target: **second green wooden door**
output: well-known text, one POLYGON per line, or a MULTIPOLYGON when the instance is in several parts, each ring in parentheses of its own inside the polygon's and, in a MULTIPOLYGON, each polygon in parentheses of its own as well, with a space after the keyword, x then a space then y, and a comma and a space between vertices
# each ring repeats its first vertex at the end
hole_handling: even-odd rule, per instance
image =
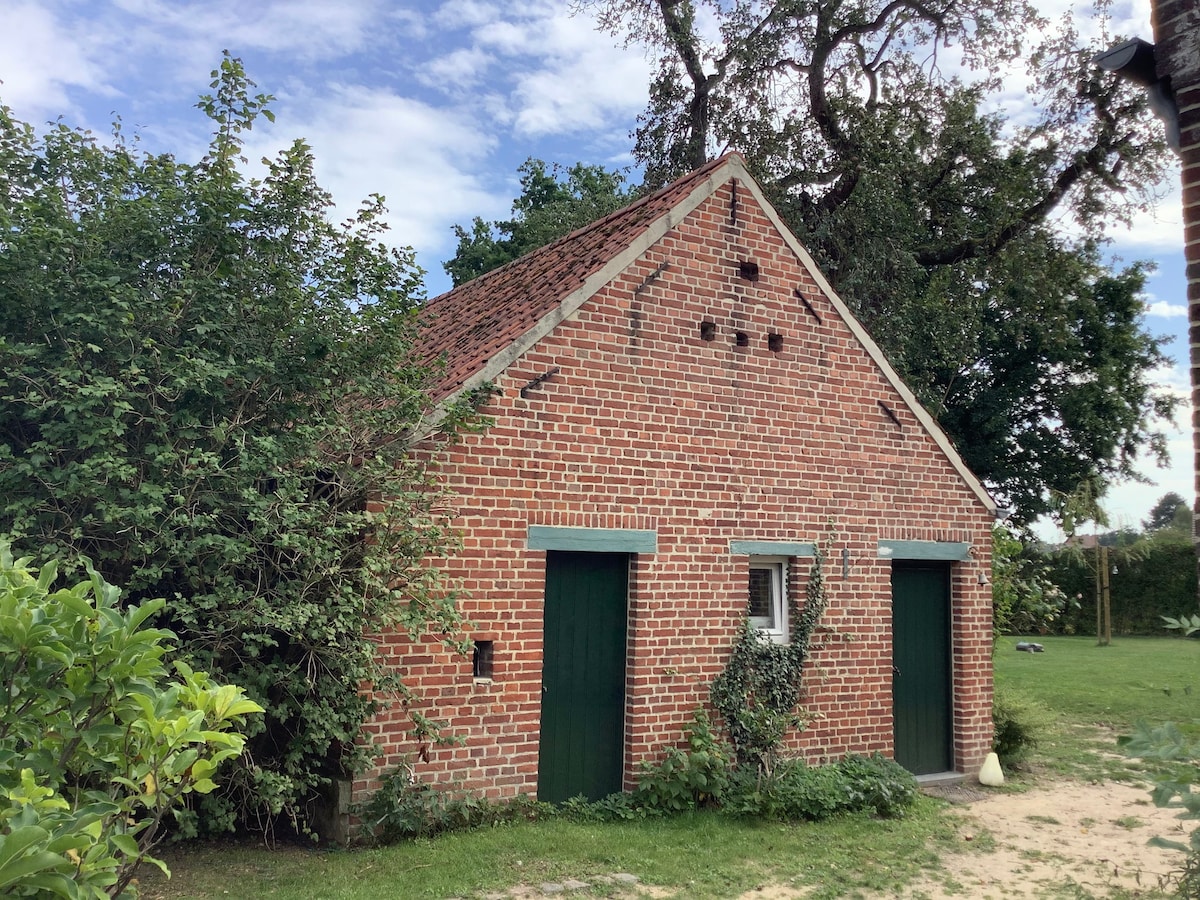
POLYGON ((579 794, 595 800, 622 789, 628 580, 629 556, 625 553, 547 552, 538 791, 539 800, 557 803, 579 794))
POLYGON ((950 619, 950 570, 947 564, 898 562, 893 565, 892 582, 893 604, 893 692, 895 760, 916 775, 946 772, 952 768, 952 685, 950 619))

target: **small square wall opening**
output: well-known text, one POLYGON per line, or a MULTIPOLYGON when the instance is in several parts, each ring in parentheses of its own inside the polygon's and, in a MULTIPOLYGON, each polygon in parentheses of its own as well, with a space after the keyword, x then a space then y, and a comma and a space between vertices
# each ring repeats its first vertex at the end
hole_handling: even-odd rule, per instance
POLYGON ((735 338, 736 346, 741 347, 748 347, 750 343, 749 335, 745 332, 741 331, 737 331, 735 334, 735 338))
POLYGON ((716 335, 716 322, 706 320, 701 322, 699 327, 701 339, 705 341, 713 341, 716 335))
POLYGON ((741 277, 753 282, 759 280, 760 274, 759 265, 755 262, 747 260, 743 260, 738 262, 739 274, 741 277))
POLYGON ((474 644, 472 659, 473 671, 473 677, 478 680, 493 680, 494 642, 490 640, 476 640, 474 644))
POLYGON ((771 352, 779 352, 783 350, 784 341, 783 339, 783 335, 778 333, 772 333, 768 335, 768 347, 771 352))

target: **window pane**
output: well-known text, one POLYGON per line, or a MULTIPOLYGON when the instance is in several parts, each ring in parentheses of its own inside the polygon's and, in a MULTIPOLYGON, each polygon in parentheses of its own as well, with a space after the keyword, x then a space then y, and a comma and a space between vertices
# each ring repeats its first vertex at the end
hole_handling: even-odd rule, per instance
POLYGON ((749 574, 749 614, 752 619, 763 619, 773 626, 772 579, 772 573, 770 569, 764 568, 751 568, 749 574))

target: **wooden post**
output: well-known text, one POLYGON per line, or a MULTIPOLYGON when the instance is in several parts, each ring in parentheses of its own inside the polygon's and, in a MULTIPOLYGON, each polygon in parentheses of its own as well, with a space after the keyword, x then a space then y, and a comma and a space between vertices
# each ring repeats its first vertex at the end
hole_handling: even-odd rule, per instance
POLYGON ((1111 632, 1111 601, 1110 578, 1109 555, 1107 547, 1102 547, 1101 552, 1101 572, 1103 627, 1103 636, 1100 642, 1104 647, 1111 644, 1112 637, 1111 632))

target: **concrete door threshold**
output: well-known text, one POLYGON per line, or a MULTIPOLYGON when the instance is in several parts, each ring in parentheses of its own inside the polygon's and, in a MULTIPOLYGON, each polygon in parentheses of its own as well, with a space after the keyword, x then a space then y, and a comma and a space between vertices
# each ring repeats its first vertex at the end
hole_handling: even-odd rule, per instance
POLYGON ((927 786, 938 785, 961 784, 965 779, 964 774, 958 772, 948 771, 950 772, 934 773, 916 776, 918 784, 923 787, 927 786))

